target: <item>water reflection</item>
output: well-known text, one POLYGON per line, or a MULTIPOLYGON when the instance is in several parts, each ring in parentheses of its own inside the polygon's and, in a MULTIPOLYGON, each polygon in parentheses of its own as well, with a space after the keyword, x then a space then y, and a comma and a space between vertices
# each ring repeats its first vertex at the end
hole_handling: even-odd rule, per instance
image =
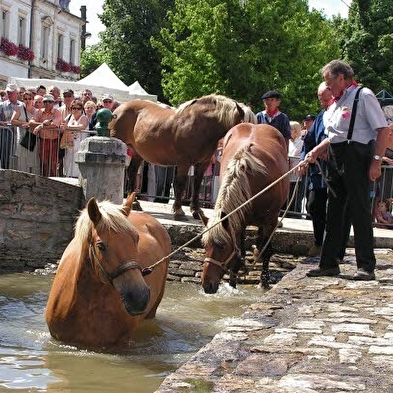
POLYGON ((259 289, 252 287, 243 287, 239 290, 235 290, 223 284, 216 295, 205 295, 199 286, 192 284, 168 283, 164 298, 158 310, 156 320, 146 321, 139 327, 129 348, 118 354, 109 354, 84 351, 58 343, 50 337, 44 318, 44 309, 53 277, 26 274, 0 275, 0 391, 37 392, 119 392, 123 391, 143 393, 155 391, 166 375, 174 370, 205 344, 233 318, 242 314, 247 306, 261 296, 259 289))

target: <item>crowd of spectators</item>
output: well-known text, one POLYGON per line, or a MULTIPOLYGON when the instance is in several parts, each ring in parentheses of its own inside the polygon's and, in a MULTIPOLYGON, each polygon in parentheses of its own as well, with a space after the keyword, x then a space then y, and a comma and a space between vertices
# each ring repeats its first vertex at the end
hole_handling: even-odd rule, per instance
POLYGON ((57 176, 78 177, 79 173, 75 160, 75 156, 83 139, 95 134, 96 111, 101 108, 106 108, 113 111, 119 104, 111 94, 107 93, 98 99, 89 88, 76 95, 72 89, 61 89, 55 85, 49 86, 40 85, 35 88, 26 88, 12 84, 8 84, 5 89, 0 91, 0 168, 9 168, 46 176, 57 176))

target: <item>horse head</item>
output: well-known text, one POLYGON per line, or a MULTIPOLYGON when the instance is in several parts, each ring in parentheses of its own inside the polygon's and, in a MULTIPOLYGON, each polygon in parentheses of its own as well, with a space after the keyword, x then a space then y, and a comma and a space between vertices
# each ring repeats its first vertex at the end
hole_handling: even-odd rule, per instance
POLYGON ((238 103, 236 104, 239 109, 240 116, 242 113, 242 122, 244 123, 248 123, 257 124, 258 122, 257 117, 250 107, 243 103, 238 103))
MULTIPOLYGON (((86 221, 88 216, 90 223, 87 238, 90 258, 96 278, 111 286, 119 293, 124 306, 129 314, 134 315, 142 314, 147 307, 150 299, 150 290, 143 277, 142 267, 138 259, 138 244, 139 236, 134 226, 127 218, 131 211, 135 193, 131 193, 122 207, 106 201, 99 203, 93 198, 88 201, 86 221)), ((76 234, 82 230, 82 225, 78 219, 76 234)))
POLYGON ((236 238, 231 228, 229 220, 225 218, 227 213, 220 212, 219 220, 216 219, 209 223, 207 219, 202 219, 204 223, 210 230, 203 235, 202 242, 205 248, 206 256, 204 262, 203 270, 201 280, 205 293, 216 293, 218 289, 220 281, 225 273, 231 268, 240 256, 240 254, 236 238), (224 219, 221 223, 217 223, 217 221, 221 220, 224 219))

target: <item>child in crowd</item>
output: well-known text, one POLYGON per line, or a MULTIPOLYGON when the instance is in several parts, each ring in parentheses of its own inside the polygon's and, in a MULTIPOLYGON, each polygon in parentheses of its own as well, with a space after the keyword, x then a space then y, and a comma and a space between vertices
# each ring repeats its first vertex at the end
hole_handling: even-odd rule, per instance
MULTIPOLYGON (((390 205, 388 200, 386 201, 380 201, 378 204, 378 208, 376 217, 376 221, 379 223, 384 224, 393 224, 393 217, 390 211, 389 212, 390 205)), ((379 227, 385 227, 384 225, 380 225, 379 227)))

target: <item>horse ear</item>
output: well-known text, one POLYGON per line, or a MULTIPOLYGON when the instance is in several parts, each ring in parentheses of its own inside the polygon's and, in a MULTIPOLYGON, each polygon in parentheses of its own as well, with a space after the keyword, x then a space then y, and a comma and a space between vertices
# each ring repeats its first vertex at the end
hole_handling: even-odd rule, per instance
POLYGON ((128 216, 131 210, 132 210, 132 206, 135 199, 136 193, 137 192, 133 192, 129 194, 125 202, 122 207, 122 211, 125 216, 128 216))
POLYGON ((245 121, 245 112, 241 106, 236 102, 236 107, 238 111, 239 115, 243 121, 244 119, 245 121))
POLYGON ((92 221, 95 226, 98 224, 102 217, 96 200, 94 197, 90 199, 87 204, 87 209, 90 220, 92 221))
POLYGON ((229 221, 228 219, 224 219, 227 215, 226 213, 221 211, 220 219, 223 220, 221 223, 225 230, 228 231, 229 231, 229 221))

